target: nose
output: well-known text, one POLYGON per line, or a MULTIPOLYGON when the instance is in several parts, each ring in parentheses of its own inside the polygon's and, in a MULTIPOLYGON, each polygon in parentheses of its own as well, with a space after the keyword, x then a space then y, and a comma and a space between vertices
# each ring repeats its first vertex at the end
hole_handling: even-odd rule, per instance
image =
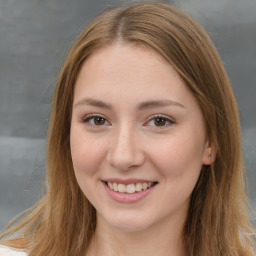
POLYGON ((109 149, 107 155, 107 162, 111 165, 117 169, 121 171, 129 170, 133 167, 137 167, 143 164, 145 160, 145 155, 142 149, 142 145, 141 145, 138 133, 132 128, 127 125, 123 125, 123 127, 121 127, 115 131, 114 130, 111 139, 109 149))

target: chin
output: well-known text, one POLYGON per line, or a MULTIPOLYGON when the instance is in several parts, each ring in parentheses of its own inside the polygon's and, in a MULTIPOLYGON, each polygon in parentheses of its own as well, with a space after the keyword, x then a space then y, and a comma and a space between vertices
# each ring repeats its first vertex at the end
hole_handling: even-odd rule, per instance
POLYGON ((120 231, 127 232, 139 232, 145 230, 150 226, 143 223, 126 222, 122 221, 124 222, 114 223, 113 223, 112 227, 120 231))
POLYGON ((127 214, 121 214, 118 216, 111 216, 109 219, 107 215, 106 218, 102 217, 104 218, 104 222, 106 222, 109 227, 120 231, 129 232, 136 232, 145 230, 150 227, 151 223, 152 225, 151 221, 149 221, 147 217, 143 216, 134 216, 134 214, 129 215, 129 214, 125 213, 127 214))

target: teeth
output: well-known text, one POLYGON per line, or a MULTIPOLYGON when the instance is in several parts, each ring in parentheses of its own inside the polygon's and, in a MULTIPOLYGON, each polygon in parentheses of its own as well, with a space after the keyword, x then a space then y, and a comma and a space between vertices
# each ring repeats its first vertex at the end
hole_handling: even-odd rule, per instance
POLYGON ((126 192, 126 186, 123 184, 118 184, 117 188, 118 186, 118 192, 119 192, 123 193, 126 192))
POLYGON ((134 193, 135 191, 135 185, 134 184, 130 184, 126 186, 126 192, 130 194, 134 193))
POLYGON ((108 182, 107 184, 113 191, 113 184, 110 182, 108 182))
POLYGON ((135 187, 137 192, 142 191, 142 183, 137 183, 135 187))
POLYGON ((143 183, 142 185, 142 189, 145 190, 148 188, 148 184, 147 183, 143 183))
POLYGON ((113 189, 114 191, 118 191, 118 185, 115 183, 113 183, 113 189))
POLYGON ((119 184, 117 183, 107 182, 108 187, 112 190, 116 192, 125 193, 134 194, 132 193, 143 191, 141 190, 145 190, 149 188, 153 185, 153 182, 143 183, 129 184, 127 185, 119 183, 119 184))

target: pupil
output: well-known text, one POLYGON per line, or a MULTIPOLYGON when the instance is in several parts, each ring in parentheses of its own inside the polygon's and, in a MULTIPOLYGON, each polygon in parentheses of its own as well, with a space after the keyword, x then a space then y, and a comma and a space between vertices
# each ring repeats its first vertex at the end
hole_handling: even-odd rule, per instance
POLYGON ((104 119, 101 117, 96 117, 94 122, 96 125, 100 125, 104 124, 104 119))
POLYGON ((156 118, 155 123, 156 126, 161 126, 165 124, 165 119, 161 118, 156 118))

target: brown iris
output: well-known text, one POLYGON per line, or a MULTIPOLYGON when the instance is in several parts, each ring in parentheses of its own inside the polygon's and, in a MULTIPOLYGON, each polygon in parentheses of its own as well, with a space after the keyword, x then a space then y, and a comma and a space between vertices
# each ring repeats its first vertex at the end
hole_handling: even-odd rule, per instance
POLYGON ((164 126, 166 123, 166 119, 159 117, 157 118, 155 118, 154 124, 157 126, 164 126))
POLYGON ((94 120, 94 124, 97 125, 104 125, 105 123, 105 119, 101 117, 95 117, 94 120))

